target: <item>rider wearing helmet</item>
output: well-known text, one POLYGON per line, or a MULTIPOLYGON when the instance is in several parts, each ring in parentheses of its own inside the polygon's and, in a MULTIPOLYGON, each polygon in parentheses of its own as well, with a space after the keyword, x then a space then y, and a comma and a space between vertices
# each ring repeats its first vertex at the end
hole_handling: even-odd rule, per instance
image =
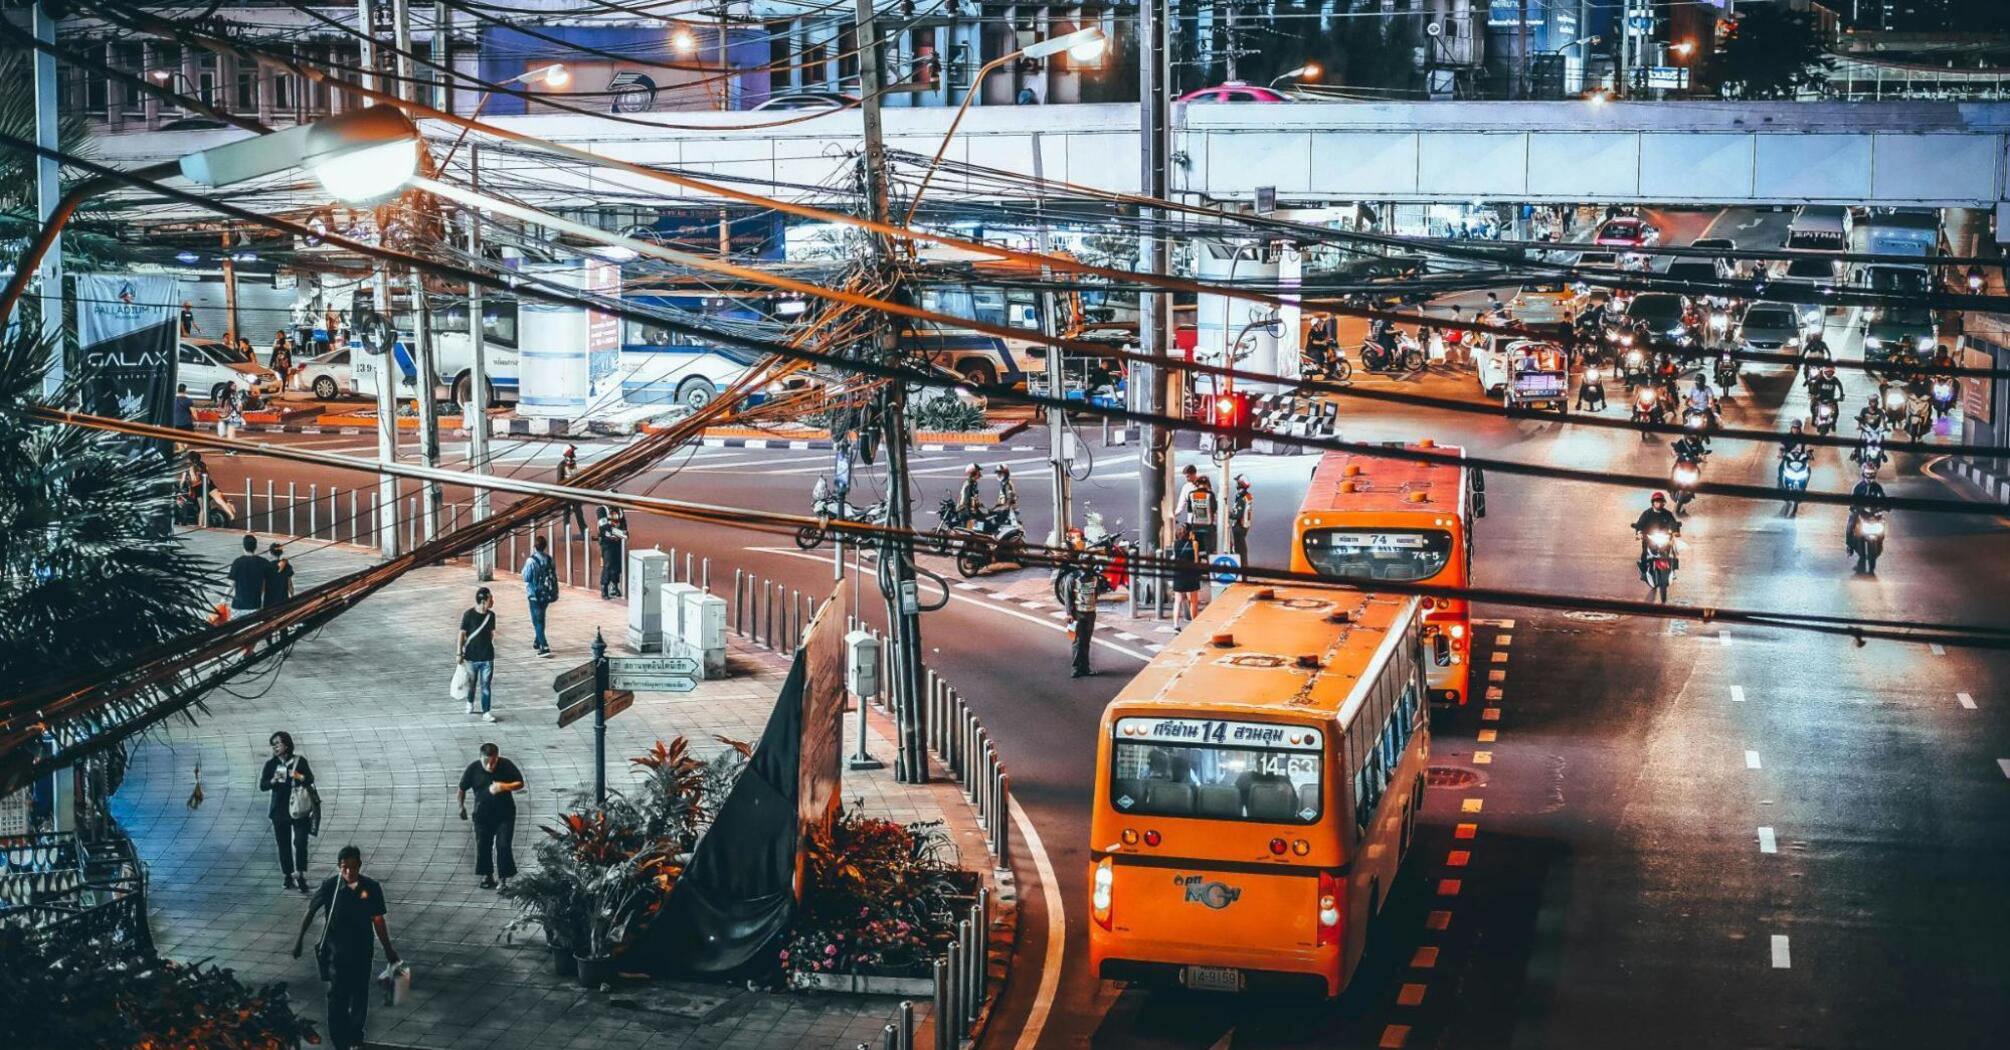
POLYGON ((982 475, 981 466, 973 462, 967 468, 964 481, 957 498, 957 509, 973 520, 983 513, 983 508, 979 486, 982 475))
POLYGON ((1856 554, 1856 536, 1858 520, 1862 514, 1872 511, 1883 511, 1887 496, 1881 484, 1876 480, 1876 464, 1867 462, 1862 467, 1861 478, 1852 490, 1845 534, 1846 551, 1852 555, 1856 554))
POLYGON ((1010 513, 1016 513, 1018 506, 1016 491, 1010 475, 1009 467, 1002 463, 995 466, 995 473, 998 481, 1000 493, 997 508, 1010 513))
POLYGON ((1641 540, 1641 549, 1639 565, 1642 582, 1646 582, 1647 549, 1646 538, 1649 533, 1656 530, 1667 531, 1671 536, 1679 534, 1681 527, 1680 522, 1675 513, 1668 509, 1666 492, 1656 491, 1651 496, 1650 507, 1639 515, 1632 527, 1641 540))
POLYGON ((1807 456, 1811 454, 1804 436, 1802 420, 1796 419, 1791 421, 1789 431, 1782 440, 1779 458, 1783 460, 1807 456))
POLYGON ((1833 366, 1828 366, 1815 373, 1811 370, 1808 386, 1810 402, 1827 401, 1840 405, 1842 398, 1841 382, 1836 378, 1833 366))

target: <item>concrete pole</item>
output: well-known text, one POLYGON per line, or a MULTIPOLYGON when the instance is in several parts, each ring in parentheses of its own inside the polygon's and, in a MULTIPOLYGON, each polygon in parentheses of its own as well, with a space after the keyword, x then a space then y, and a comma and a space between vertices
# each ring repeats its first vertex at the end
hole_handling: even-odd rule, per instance
MULTIPOLYGON (((397 461, 396 362, 391 346, 387 344, 377 362, 378 456, 380 464, 388 466, 397 461)), ((396 478, 388 473, 378 476, 377 522, 379 552, 386 559, 398 556, 400 549, 398 534, 398 495, 396 478)), ((373 34, 375 0, 357 0, 360 36, 360 84, 366 90, 376 90, 377 57, 373 34)), ((373 268, 373 308, 390 324, 393 313, 387 267, 380 261, 373 268)), ((377 212, 380 234, 385 223, 386 211, 380 207, 377 212)))
MULTIPOLYGON (((236 280, 234 267, 232 238, 227 229, 221 236, 222 257, 220 262, 225 303, 224 337, 228 354, 235 355, 237 343, 237 327, 236 280)), ((282 389, 285 377, 281 375, 282 389)))
POLYGON ((1628 94, 1628 80, 1632 33, 1630 22, 1633 12, 1633 0, 1624 0, 1621 6, 1621 15, 1618 26, 1619 44, 1614 93, 1614 98, 1626 98, 1628 94))
POLYGON ((434 33, 432 45, 433 60, 440 68, 434 94, 434 108, 452 114, 454 105, 452 42, 452 16, 444 0, 436 0, 434 7, 434 33))
MULTIPOLYGON (((439 467, 439 436, 437 403, 435 393, 438 381, 434 347, 430 329, 423 273, 416 266, 409 271, 408 284, 413 321, 411 350, 415 365, 415 401, 418 413, 421 459, 428 468, 439 467)), ((410 0, 392 0, 398 82, 396 93, 401 100, 416 101, 420 93, 414 78, 416 65, 413 59, 410 0)), ((436 482, 428 481, 422 484, 420 504, 423 517, 423 536, 428 542, 437 536, 441 518, 442 490, 436 482)))
MULTIPOLYGON (((476 473, 486 472, 488 462, 488 385, 486 372, 482 285, 471 282, 468 287, 468 312, 471 355, 469 404, 463 406, 463 419, 469 440, 469 471, 476 473)), ((493 579, 496 551, 494 543, 484 543, 474 551, 474 566, 478 580, 485 582, 493 579)), ((472 210, 466 210, 469 253, 479 268, 482 253, 480 215, 472 210)), ((483 522, 491 515, 489 489, 476 487, 473 498, 473 523, 483 522)), ((479 194, 479 145, 470 145, 468 157, 470 188, 479 194)))
MULTIPOLYGON (((1051 405, 1046 411, 1048 429, 1054 512, 1053 523, 1047 542, 1051 546, 1061 546, 1072 523, 1071 484, 1068 461, 1065 456, 1066 424, 1064 409, 1051 405)), ((1049 229, 1044 213, 1044 173, 1042 136, 1038 130, 1031 134, 1033 172, 1036 184, 1035 193, 1037 251, 1044 255, 1052 249, 1049 229)), ((1065 397, 1065 364, 1062 349, 1049 344, 1045 349, 1048 396, 1059 399, 1065 397)), ((1041 291, 1042 303, 1041 325, 1043 334, 1051 338, 1058 334, 1057 297, 1050 287, 1041 291)), ((1051 280, 1049 269, 1042 267, 1042 282, 1051 280)))
MULTIPOLYGON (((1141 192, 1148 197, 1165 198, 1168 189, 1167 160, 1170 83, 1166 49, 1169 42, 1163 0, 1145 0, 1140 4, 1141 192)), ((1150 365, 1133 365, 1131 386, 1137 390, 1133 403, 1139 411, 1157 414, 1166 412, 1171 361, 1168 321, 1169 297, 1158 293, 1140 293, 1140 353, 1160 360, 1150 365)), ((1168 486, 1170 433, 1156 424, 1141 427, 1138 525, 1142 555, 1157 555, 1163 543, 1166 497, 1168 486)), ((1142 269, 1148 274, 1162 276, 1169 270, 1168 246, 1165 239, 1149 232, 1141 241, 1142 269)), ((1147 220, 1162 219, 1164 214, 1153 208, 1147 212, 1147 220)))
MULTIPOLYGON (((42 389, 53 397, 65 382, 65 350, 63 296, 62 241, 58 232, 43 257, 40 269, 41 318, 40 331, 50 353, 42 389)), ((37 145, 46 150, 60 150, 60 125, 58 105, 58 81, 54 55, 39 47, 34 51, 33 66, 37 145)), ((37 215, 45 228, 53 222, 62 194, 60 182, 60 162, 47 155, 39 155, 36 164, 37 215)), ((56 43, 56 24, 45 1, 36 3, 33 14, 33 32, 38 41, 52 46, 56 43)))

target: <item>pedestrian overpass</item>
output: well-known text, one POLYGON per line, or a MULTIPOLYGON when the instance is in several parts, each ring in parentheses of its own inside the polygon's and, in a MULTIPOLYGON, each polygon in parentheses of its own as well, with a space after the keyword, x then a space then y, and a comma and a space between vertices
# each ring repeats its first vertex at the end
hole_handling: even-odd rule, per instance
MULTIPOLYGON (((1287 203, 1381 200, 1756 205, 1822 202, 1888 206, 1995 207, 2010 186, 2010 104, 1897 101, 1845 103, 1571 102, 1410 102, 1187 105, 1175 107, 1173 192, 1212 200, 1249 201, 1265 188, 1287 203)), ((801 121, 801 112, 676 112, 647 115, 673 127, 643 128, 568 113, 492 118, 496 124, 616 159, 681 169, 760 192, 775 183, 797 200, 834 199, 849 183, 844 167, 861 146, 861 115, 849 110, 801 121)), ((951 160, 1110 191, 1137 192, 1139 185, 1138 114, 1135 105, 980 106, 967 113, 946 155, 951 160)), ((538 202, 571 206, 611 205, 664 194, 664 185, 571 161, 537 162, 515 148, 489 151, 484 165, 504 176, 522 173, 559 198, 538 202)), ((241 130, 105 135, 96 141, 98 155, 117 164, 160 160, 242 136, 241 130)), ((932 157, 954 114, 945 109, 892 109, 883 114, 888 145, 932 157)), ((932 193, 993 192, 946 171, 934 179, 932 193)))

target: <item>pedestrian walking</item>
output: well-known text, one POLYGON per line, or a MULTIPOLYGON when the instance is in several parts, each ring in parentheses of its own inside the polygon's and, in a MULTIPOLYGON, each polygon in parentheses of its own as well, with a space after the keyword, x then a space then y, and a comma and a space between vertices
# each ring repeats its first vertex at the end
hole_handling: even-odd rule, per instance
POLYGON ((1172 555, 1173 590, 1176 597, 1175 617, 1189 622, 1196 617, 1200 607, 1198 595, 1201 587, 1201 549, 1191 525, 1182 528, 1174 544, 1172 555))
POLYGON ((625 561, 624 546, 627 537, 625 515, 620 509, 603 506, 597 509, 596 535, 602 560, 599 584, 603 600, 610 600, 624 596, 621 585, 625 561))
POLYGON ((372 937, 383 946, 387 961, 395 966, 401 960, 388 934, 386 898, 380 883, 362 874, 362 856, 359 848, 349 844, 338 852, 337 874, 324 881, 312 898, 291 953, 296 959, 302 954, 305 938, 317 913, 326 912, 322 938, 316 945, 317 971, 328 984, 327 1009, 331 1042, 334 1050, 359 1050, 363 1048, 375 946, 372 937))
POLYGON ((271 569, 265 585, 263 607, 271 607, 289 600, 293 595, 293 585, 294 569, 284 552, 282 545, 275 542, 270 545, 268 552, 271 562, 271 569))
POLYGON ((1210 480, 1206 475, 1200 475, 1195 479, 1194 488, 1189 494, 1186 505, 1187 521, 1199 550, 1204 553, 1215 551, 1217 502, 1210 480))
POLYGON ((1253 493, 1246 475, 1237 475, 1234 480, 1235 488, 1231 505, 1229 520, 1232 550, 1246 568, 1249 560, 1248 535, 1253 523, 1253 493))
MULTIPOLYGON (((564 486, 572 476, 578 472, 576 446, 567 445, 558 463, 556 473, 556 482, 564 486)), ((577 534, 582 537, 586 536, 588 529, 579 503, 567 499, 563 504, 562 522, 568 525, 576 526, 577 534)))
POLYGON ((188 395, 186 383, 178 384, 173 406, 173 425, 176 429, 191 432, 195 431, 195 422, 192 399, 188 395))
MULTIPOLYGON (((217 435, 226 439, 234 439, 236 427, 242 425, 241 404, 242 393, 235 382, 222 384, 222 394, 216 405, 218 413, 217 435)), ((225 456, 235 456, 235 450, 226 450, 225 456)))
POLYGON ((285 888, 308 892, 307 859, 309 836, 319 829, 320 799, 314 785, 314 774, 306 759, 296 752, 293 740, 288 732, 276 731, 268 738, 272 754, 263 767, 259 790, 269 793, 268 817, 272 826, 285 888))
POLYGON ((255 612, 263 607, 268 582, 273 570, 273 562, 258 556, 258 541, 254 535, 246 534, 242 541, 243 553, 234 560, 227 571, 233 586, 231 605, 233 619, 255 612))
POLYGON ((185 299, 181 306, 179 320, 181 336, 192 336, 201 330, 196 322, 192 302, 185 299))
POLYGON ((497 720, 492 712, 491 690, 495 647, 496 618, 492 605, 492 594, 488 587, 479 587, 475 593, 473 607, 464 611, 461 619, 457 651, 459 660, 466 664, 469 672, 469 690, 467 698, 467 714, 477 714, 477 702, 484 721, 493 722, 497 720))
POLYGON ((1092 675, 1089 656, 1097 617, 1097 603, 1101 594, 1109 588, 1108 580, 1098 566, 1089 565, 1073 575, 1068 595, 1071 623, 1069 631, 1072 661, 1071 676, 1077 678, 1092 675))
POLYGON ((541 657, 549 658, 552 654, 545 635, 545 618, 547 606, 556 600, 559 592, 555 565, 549 552, 547 537, 540 535, 533 540, 534 549, 524 566, 521 574, 526 586, 526 595, 534 638, 534 651, 541 657))
POLYGON ((458 799, 461 819, 468 820, 467 795, 472 790, 476 795, 473 821, 477 852, 475 873, 481 877, 480 888, 494 889, 515 876, 517 870, 513 855, 513 837, 516 814, 513 795, 524 788, 524 776, 513 762, 500 756, 498 744, 484 742, 479 749, 479 757, 466 768, 460 781, 458 799))

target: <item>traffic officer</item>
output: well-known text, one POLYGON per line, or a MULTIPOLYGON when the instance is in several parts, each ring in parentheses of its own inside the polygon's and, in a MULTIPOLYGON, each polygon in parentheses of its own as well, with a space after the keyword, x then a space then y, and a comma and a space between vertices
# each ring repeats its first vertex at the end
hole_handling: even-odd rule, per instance
MULTIPOLYGON (((576 446, 568 444, 565 449, 556 467, 556 483, 564 486, 579 471, 576 446)), ((587 527, 580 504, 569 500, 563 501, 561 519, 563 523, 574 526, 581 537, 587 535, 587 527)))
POLYGON ((979 487, 981 479, 981 468, 979 464, 973 463, 967 468, 964 480, 956 501, 956 507, 965 517, 967 524, 974 528, 984 513, 979 487))
POLYGON ((1077 678, 1091 675, 1089 656, 1097 613, 1098 598, 1109 586, 1100 566, 1092 564, 1073 575, 1068 595, 1071 620, 1070 630, 1072 661, 1071 677, 1077 678))
POLYGON ((1201 474, 1194 479, 1194 486, 1188 495, 1184 509, 1198 549, 1205 555, 1215 550, 1216 500, 1208 476, 1201 474))
POLYGON ((1253 493, 1246 476, 1239 474, 1234 479, 1235 489, 1232 500, 1229 520, 1232 550, 1244 565, 1248 564, 1248 535, 1253 523, 1253 493))
POLYGON ((997 506, 1011 514, 1017 514, 1018 504, 1015 487, 1010 474, 1009 467, 1002 463, 996 466, 995 471, 999 486, 999 497, 997 506))

